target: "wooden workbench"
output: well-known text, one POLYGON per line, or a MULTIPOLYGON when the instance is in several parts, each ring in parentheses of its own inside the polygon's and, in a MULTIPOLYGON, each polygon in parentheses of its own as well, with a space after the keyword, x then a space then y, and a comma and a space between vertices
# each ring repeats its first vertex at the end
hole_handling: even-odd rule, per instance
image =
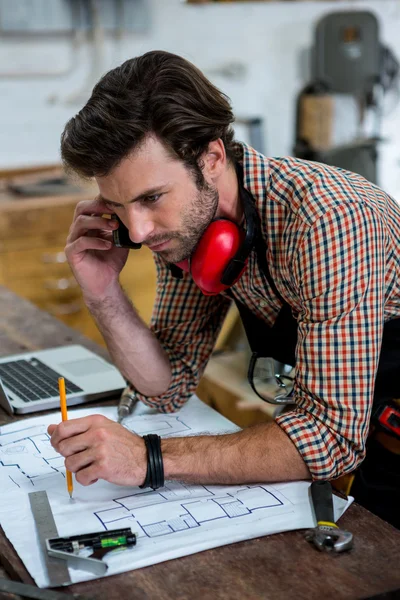
MULTIPOLYGON (((131 598, 135 600, 173 600, 206 599, 252 600, 259 599, 333 600, 366 598, 400 588, 400 532, 354 503, 340 521, 341 526, 353 532, 355 541, 351 553, 334 556, 320 553, 305 541, 301 532, 291 532, 247 541, 214 549, 112 577, 74 585, 64 590, 92 598, 112 600, 131 598)), ((106 357, 106 351, 47 314, 0 286, 0 355, 73 343, 80 343, 106 357)), ((0 554, 3 568, 9 577, 27 583, 34 583, 2 531, 0 529, 0 554)), ((0 410, 0 424, 13 419, 0 410)), ((388 599, 396 596, 384 595, 388 599)))

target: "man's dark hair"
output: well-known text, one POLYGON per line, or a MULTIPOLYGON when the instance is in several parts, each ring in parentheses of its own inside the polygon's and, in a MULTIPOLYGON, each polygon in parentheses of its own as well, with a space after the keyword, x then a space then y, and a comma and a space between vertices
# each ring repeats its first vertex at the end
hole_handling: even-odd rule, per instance
POLYGON ((141 56, 128 60, 118 67, 110 71, 97 83, 87 104, 66 125, 61 138, 61 152, 64 165, 84 177, 103 176, 108 174, 131 152, 140 146, 148 135, 155 135, 173 157, 181 160, 195 174, 198 184, 203 181, 199 159, 211 141, 222 138, 229 161, 235 158, 234 132, 231 126, 234 118, 228 97, 219 90, 191 63, 179 56, 163 51, 151 51, 141 56))

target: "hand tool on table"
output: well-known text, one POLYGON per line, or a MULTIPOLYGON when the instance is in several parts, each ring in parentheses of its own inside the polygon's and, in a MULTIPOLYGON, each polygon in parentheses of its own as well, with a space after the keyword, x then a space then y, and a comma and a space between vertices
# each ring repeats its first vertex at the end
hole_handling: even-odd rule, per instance
POLYGON ((91 533, 67 537, 58 537, 57 529, 47 495, 45 491, 29 493, 29 499, 37 530, 39 541, 47 569, 49 587, 53 587, 72 584, 67 566, 89 571, 98 576, 104 575, 107 570, 107 565, 102 559, 106 553, 118 548, 130 548, 136 545, 137 536, 129 528, 91 533))
POLYGON ((342 530, 335 524, 334 519, 333 501, 332 488, 330 482, 318 481, 314 481, 311 485, 311 495, 315 514, 317 522, 317 527, 313 529, 307 530, 305 534, 306 540, 314 544, 318 550, 323 551, 339 553, 351 549, 353 544, 353 537, 352 533, 342 530))
POLYGON ((67 537, 59 537, 46 540, 46 547, 48 555, 60 559, 68 561, 69 566, 89 571, 97 575, 104 575, 107 570, 107 564, 102 561, 103 557, 109 552, 119 548, 130 548, 136 545, 136 536, 130 528, 124 528, 99 532, 89 533, 67 537))
POLYGON ((118 423, 122 423, 123 419, 124 419, 130 415, 134 407, 138 401, 137 395, 135 390, 128 386, 123 390, 118 406, 118 423))
POLYGON ((71 582, 66 562, 52 558, 47 554, 46 545, 46 539, 54 537, 58 535, 57 529, 46 491, 37 491, 28 494, 31 508, 35 523, 39 542, 49 581, 49 587, 55 587, 63 585, 69 585, 71 582))

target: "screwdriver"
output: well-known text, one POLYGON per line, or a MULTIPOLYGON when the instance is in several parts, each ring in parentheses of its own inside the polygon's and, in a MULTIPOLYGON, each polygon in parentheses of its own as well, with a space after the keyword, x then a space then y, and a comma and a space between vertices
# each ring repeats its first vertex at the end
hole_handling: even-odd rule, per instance
POLYGON ((123 390, 118 406, 118 423, 122 423, 123 419, 130 415, 134 407, 138 401, 137 395, 135 390, 128 386, 123 390))

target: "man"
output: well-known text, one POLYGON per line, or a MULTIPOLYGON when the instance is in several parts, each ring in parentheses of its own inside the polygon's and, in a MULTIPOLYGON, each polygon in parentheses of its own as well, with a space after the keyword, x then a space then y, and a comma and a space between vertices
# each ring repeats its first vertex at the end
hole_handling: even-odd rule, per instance
MULTIPOLYGON (((165 478, 219 484, 308 479, 334 479, 355 470, 364 459, 375 383, 385 326, 389 324, 393 340, 400 331, 400 208, 392 198, 357 175, 323 165, 292 159, 267 159, 246 145, 235 143, 231 126, 233 116, 228 99, 186 60, 165 52, 150 52, 108 72, 96 86, 87 104, 66 126, 61 140, 64 163, 82 176, 96 177, 100 193, 95 201, 79 202, 66 244, 67 257, 87 305, 102 332, 114 361, 143 402, 166 413, 180 408, 196 388, 211 353, 232 295, 265 325, 273 327, 284 304, 289 305, 297 326, 296 365, 293 399, 296 405, 271 423, 251 427, 232 435, 169 439, 161 441, 165 478), (265 246, 267 277, 253 247, 242 275, 227 291, 214 295, 204 295, 188 272, 176 279, 169 266, 190 259, 213 219, 225 218, 246 229, 242 199, 243 190, 249 191, 260 219, 260 235, 265 246), (157 293, 150 330, 142 321, 121 288, 118 279, 129 251, 112 245, 112 233, 119 223, 101 217, 105 213, 117 215, 128 229, 131 240, 148 246, 154 253, 158 278, 157 293)), ((66 458, 65 465, 86 486, 101 478, 120 485, 139 485, 148 479, 147 461, 150 451, 143 439, 99 415, 49 426, 53 446, 66 458)), ((372 509, 395 523, 399 496, 398 456, 379 439, 372 439, 367 459, 359 499, 372 498, 372 509)), ((400 383, 393 374, 400 365, 399 344, 385 345, 391 367, 381 381, 392 383, 400 398, 400 383)))

